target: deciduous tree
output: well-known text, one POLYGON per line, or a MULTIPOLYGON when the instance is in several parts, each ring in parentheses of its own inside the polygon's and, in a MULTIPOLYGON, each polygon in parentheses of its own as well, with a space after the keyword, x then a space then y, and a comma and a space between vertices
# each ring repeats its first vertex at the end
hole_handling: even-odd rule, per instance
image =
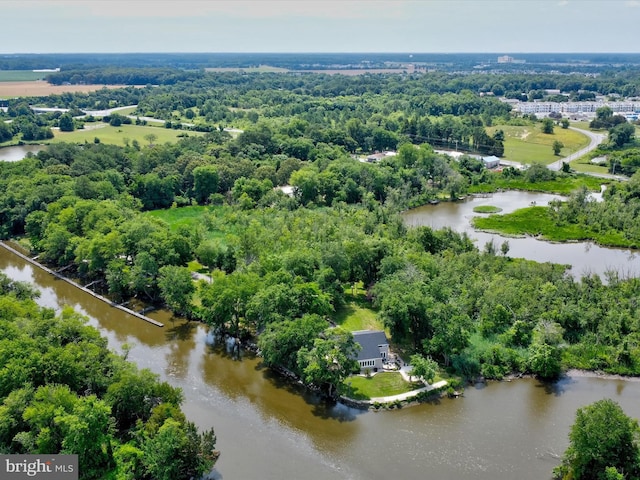
POLYGON ((570 444, 564 455, 562 464, 554 470, 555 479, 572 480, 598 480, 616 478, 615 473, 622 474, 623 478, 636 479, 640 473, 640 452, 638 442, 640 431, 637 420, 629 418, 617 403, 609 399, 603 399, 583 408, 578 409, 575 422, 569 434, 570 444))

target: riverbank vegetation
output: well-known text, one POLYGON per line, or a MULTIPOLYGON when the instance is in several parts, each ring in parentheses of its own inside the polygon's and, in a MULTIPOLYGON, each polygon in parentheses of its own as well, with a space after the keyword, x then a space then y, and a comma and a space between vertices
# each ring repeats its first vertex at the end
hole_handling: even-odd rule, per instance
MULTIPOLYGON (((5 210, 7 228, 24 229, 32 248, 42 260, 59 267, 75 264, 74 274, 89 280, 104 278, 107 291, 116 298, 134 296, 150 302, 165 302, 180 312, 247 341, 257 336, 265 364, 284 367, 329 393, 356 367, 349 359, 354 347, 345 334, 335 335, 330 323, 355 304, 364 318, 378 317, 399 349, 429 355, 459 375, 498 378, 511 372, 527 372, 553 377, 565 367, 580 367, 629 374, 638 372, 640 350, 632 339, 636 330, 634 303, 605 300, 609 297, 631 299, 639 287, 635 281, 612 276, 606 286, 595 276, 578 280, 565 276, 563 267, 537 264, 480 251, 463 235, 421 227, 407 230, 389 202, 380 203, 373 194, 356 196, 360 203, 335 202, 331 207, 305 203, 304 191, 291 197, 263 187, 261 182, 235 181, 229 194, 212 193, 212 182, 200 184, 200 177, 228 182, 224 163, 195 163, 189 203, 197 203, 193 194, 214 202, 207 205, 177 207, 178 198, 163 182, 159 176, 148 176, 149 190, 142 174, 132 184, 123 178, 120 165, 138 168, 168 149, 198 147, 207 138, 186 140, 176 146, 144 147, 141 151, 91 143, 81 149, 63 144, 21 162, 4 165, 7 199, 13 199, 15 210, 5 210), (213 273, 213 280, 193 281, 186 265, 195 258, 213 273), (320 376, 327 351, 343 352, 333 359, 335 377, 320 376), (81 171, 86 162, 92 162, 91 174, 74 176, 64 172, 81 171), (171 208, 142 213, 161 201, 171 208), (44 205, 48 208, 25 213, 24 207, 44 205), (100 165, 113 169, 98 176, 100 165), (253 202, 250 208, 241 206, 247 197, 253 202), (33 181, 42 188, 28 188, 33 181)), ((381 166, 349 161, 356 172, 373 172, 381 166)), ((182 152, 179 157, 197 159, 197 152, 182 152)), ((361 328, 360 321, 342 326, 361 328)), ((344 164, 336 159, 328 167, 344 164)))
POLYGON ((495 231, 512 235, 531 235, 540 236, 544 239, 560 242, 590 240, 605 246, 640 248, 640 226, 637 213, 639 205, 637 197, 640 191, 640 174, 635 174, 628 182, 612 185, 603 194, 604 201, 599 202, 592 198, 585 189, 577 190, 565 201, 552 201, 548 207, 533 207, 522 209, 507 215, 494 215, 487 217, 477 217, 473 219, 474 227, 484 230, 495 231))
POLYGON ((118 478, 139 479, 190 479, 209 472, 217 459, 214 430, 199 433, 195 425, 187 420, 180 408, 183 398, 182 392, 159 379, 148 370, 139 370, 126 360, 126 351, 121 356, 108 350, 106 340, 93 328, 85 325, 85 319, 67 307, 57 314, 51 309, 37 307, 33 299, 39 295, 29 284, 12 281, 0 273, 0 333, 0 448, 4 454, 77 454, 82 479, 118 478))

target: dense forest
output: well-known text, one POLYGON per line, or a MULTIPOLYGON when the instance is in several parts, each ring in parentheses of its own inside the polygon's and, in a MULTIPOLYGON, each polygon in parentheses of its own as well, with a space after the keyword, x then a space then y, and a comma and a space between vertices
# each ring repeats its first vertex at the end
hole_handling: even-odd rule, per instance
POLYGON ((4 274, 0 274, 0 332, 0 442, 1 453, 30 454, 55 453, 77 454, 82 479, 138 479, 169 480, 195 478, 211 470, 218 454, 215 448, 216 438, 212 430, 200 434, 192 422, 187 421, 180 408, 183 396, 181 391, 158 379, 156 375, 147 370, 139 370, 126 360, 126 352, 120 355, 109 351, 106 340, 93 328, 85 325, 85 319, 68 308, 57 314, 52 310, 38 307, 34 301, 39 294, 28 284, 10 281, 4 274))
POLYGON ((314 69, 357 68, 382 68, 410 63, 449 72, 477 70, 478 66, 498 68, 504 70, 535 72, 572 72, 581 71, 594 73, 632 68, 640 64, 640 55, 632 53, 517 53, 516 58, 524 63, 497 64, 497 58, 501 53, 363 53, 236 53, 121 53, 23 54, 4 54, 0 60, 0 70, 62 69, 111 67, 115 66, 139 68, 143 67, 185 69, 218 68, 248 68, 266 65, 294 70, 314 69))
MULTIPOLYGON (((75 274, 88 280, 103 280, 104 290, 118 299, 134 296, 153 303, 166 303, 179 314, 202 321, 247 341, 257 341, 267 364, 286 367, 310 383, 332 392, 352 366, 344 354, 344 368, 332 379, 314 377, 324 349, 347 352, 353 347, 347 336, 330 329, 333 317, 344 304, 345 288, 362 284, 372 309, 402 347, 432 357, 459 375, 498 378, 512 372, 530 372, 551 378, 568 366, 636 375, 640 366, 636 304, 606 298, 633 298, 638 282, 612 275, 605 282, 594 276, 574 280, 562 266, 539 265, 498 254, 498 245, 480 249, 457 232, 405 227, 398 213, 409 207, 496 188, 539 188, 543 184, 588 185, 584 179, 534 166, 524 173, 512 168, 492 173, 471 156, 458 160, 434 152, 433 147, 455 147, 481 153, 498 153, 503 141, 499 130, 490 137, 485 128, 496 122, 535 122, 531 119, 513 118, 506 104, 467 89, 471 83, 488 77, 450 75, 361 77, 218 73, 160 87, 130 88, 50 97, 39 102, 72 108, 103 108, 137 103, 138 115, 213 127, 211 132, 169 144, 129 142, 123 147, 99 143, 57 144, 18 163, 1 163, 0 223, 3 237, 22 237, 22 243, 54 267, 73 265, 75 274), (374 163, 360 162, 352 156, 378 150, 397 150, 397 154, 374 163), (193 282, 188 265, 195 260, 209 271, 213 282, 193 282), (244 128, 235 138, 221 128, 226 125, 244 128), (180 221, 166 223, 164 208, 180 221), (291 186, 292 196, 276 187, 291 186)), ((25 100, 9 104, 7 115, 19 126, 25 117, 33 122, 59 121, 55 113, 35 116, 25 100)), ((600 208, 620 212, 619 198, 635 199, 635 181, 611 188, 600 208)), ((606 227, 634 236, 633 202, 628 215, 609 219, 606 227)), ((583 195, 557 207, 558 219, 587 208, 583 195)), ((589 214, 590 221, 605 221, 605 212, 589 214)), ((526 88, 516 74, 513 89, 526 88)))

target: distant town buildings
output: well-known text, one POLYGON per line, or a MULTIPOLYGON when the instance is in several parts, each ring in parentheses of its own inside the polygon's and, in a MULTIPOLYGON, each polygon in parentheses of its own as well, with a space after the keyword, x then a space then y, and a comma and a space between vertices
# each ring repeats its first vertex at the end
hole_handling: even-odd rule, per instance
POLYGON ((506 55, 502 56, 497 57, 497 63, 502 64, 512 64, 510 63, 522 64, 526 62, 525 60, 516 59, 510 56, 506 55))

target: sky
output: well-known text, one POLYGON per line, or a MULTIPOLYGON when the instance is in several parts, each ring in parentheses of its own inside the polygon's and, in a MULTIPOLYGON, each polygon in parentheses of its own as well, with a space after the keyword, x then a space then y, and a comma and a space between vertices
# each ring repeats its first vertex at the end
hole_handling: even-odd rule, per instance
POLYGON ((521 52, 586 52, 639 53, 640 0, 137 0, 0 0, 0 53, 215 52, 417 52, 433 53, 478 52, 514 53, 521 52))

